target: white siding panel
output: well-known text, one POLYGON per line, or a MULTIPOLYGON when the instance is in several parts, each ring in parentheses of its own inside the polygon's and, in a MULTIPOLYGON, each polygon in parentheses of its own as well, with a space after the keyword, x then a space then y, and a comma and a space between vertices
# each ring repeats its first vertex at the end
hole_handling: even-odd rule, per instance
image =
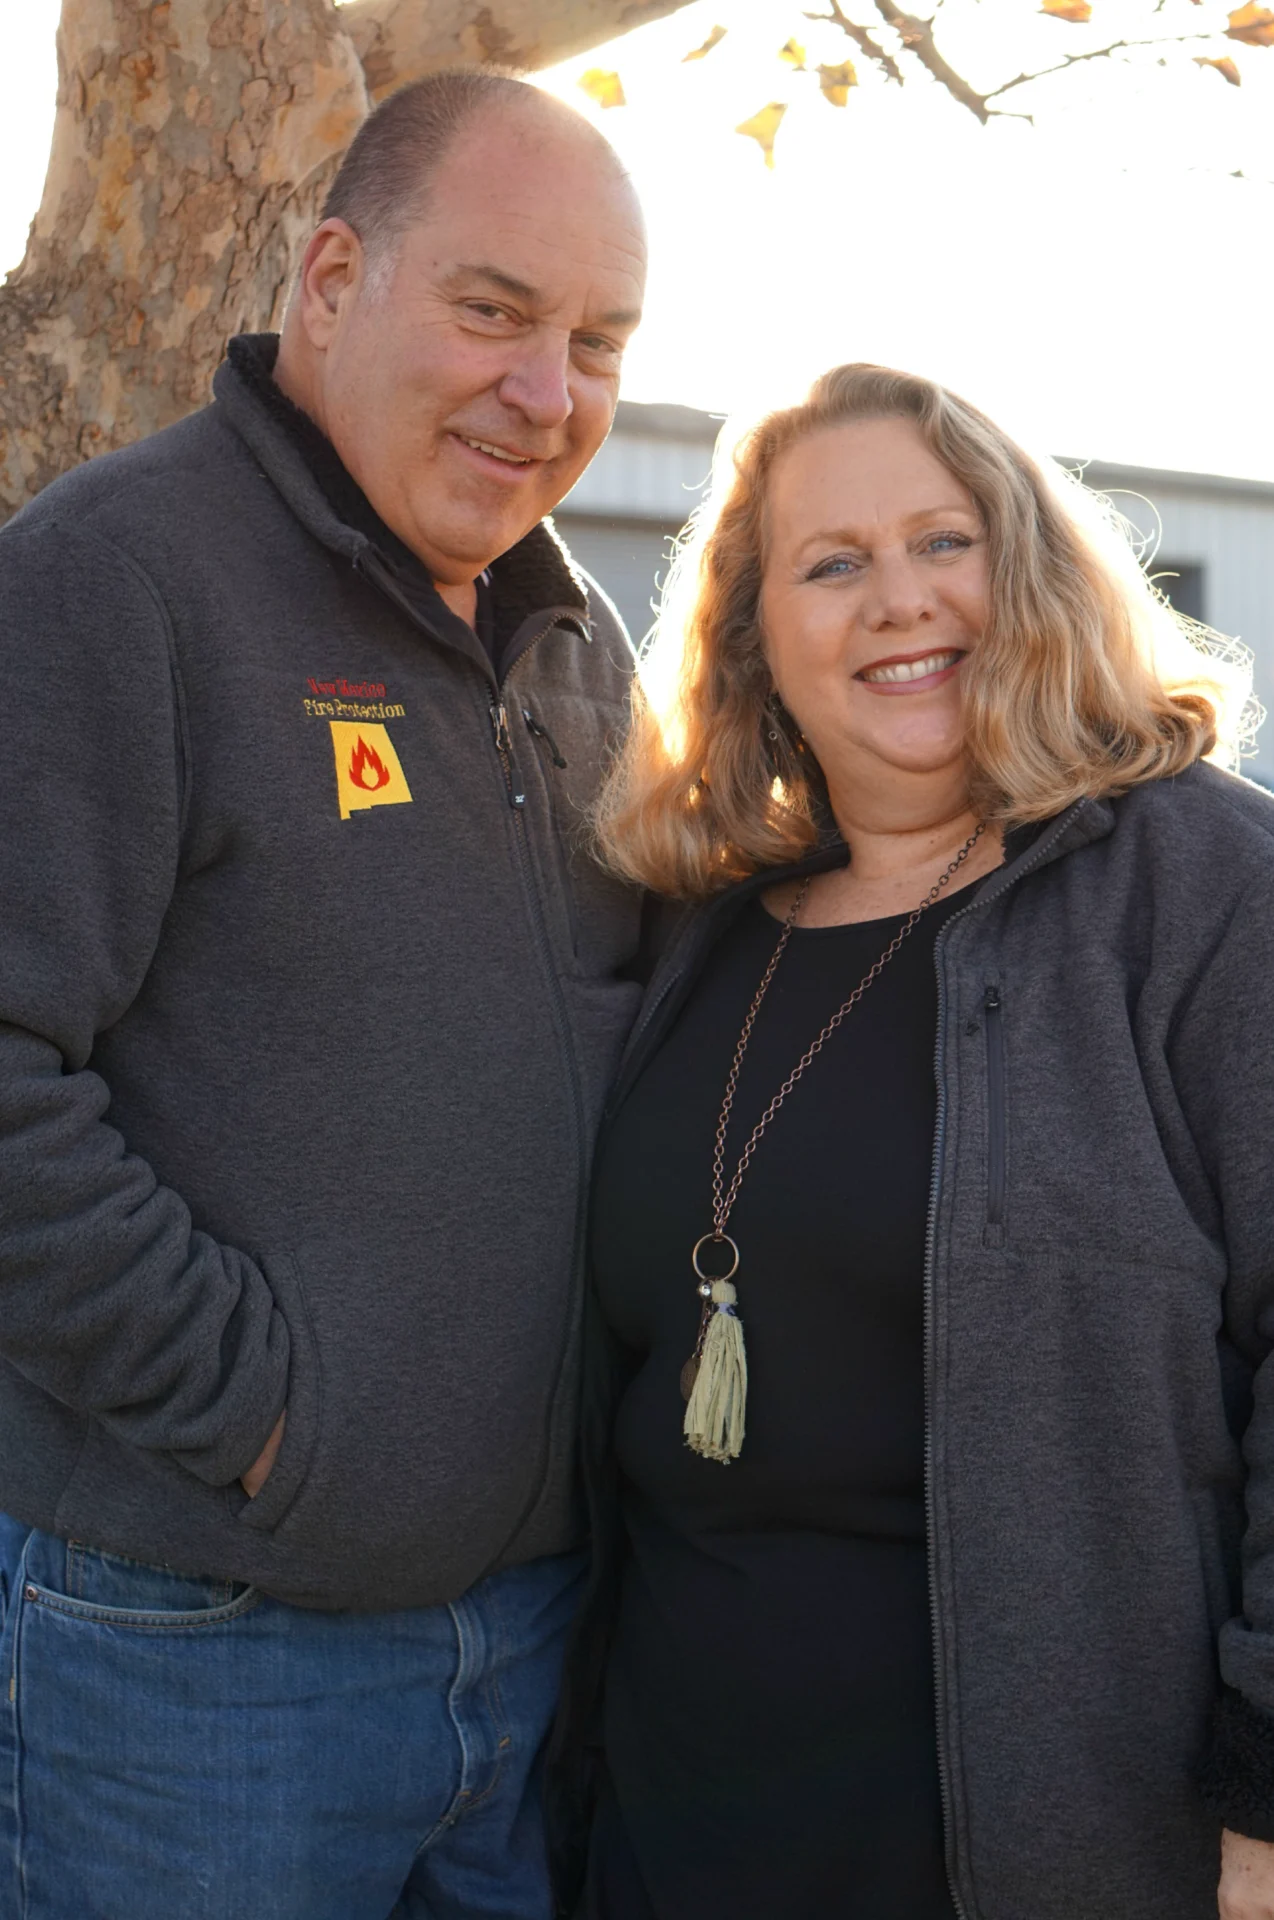
MULTIPOLYGON (((1274 500, 1192 490, 1147 482, 1140 497, 1111 488, 1111 500, 1143 535, 1156 535, 1155 509, 1162 527, 1157 550, 1168 561, 1199 564, 1204 568, 1204 609, 1207 622, 1221 632, 1242 640, 1254 652, 1256 690, 1265 708, 1274 714, 1274 500)), ((1252 771, 1274 780, 1274 719, 1263 729, 1252 771)))
POLYGON ((560 512, 612 515, 630 518, 650 518, 683 524, 706 488, 711 466, 712 443, 615 431, 563 503, 560 512))
POLYGON ((671 543, 679 528, 669 522, 603 520, 572 515, 560 509, 554 516, 554 524, 579 565, 597 580, 616 605, 635 643, 640 641, 653 622, 653 603, 658 583, 667 572, 671 543))

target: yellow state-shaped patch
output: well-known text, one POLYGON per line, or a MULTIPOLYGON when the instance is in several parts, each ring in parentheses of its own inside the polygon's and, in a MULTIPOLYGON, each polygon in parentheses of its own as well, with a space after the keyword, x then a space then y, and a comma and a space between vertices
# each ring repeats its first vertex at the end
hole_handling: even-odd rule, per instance
POLYGON ((412 795, 385 725, 330 721, 334 749, 340 817, 345 821, 353 811, 381 805, 411 802, 412 795))

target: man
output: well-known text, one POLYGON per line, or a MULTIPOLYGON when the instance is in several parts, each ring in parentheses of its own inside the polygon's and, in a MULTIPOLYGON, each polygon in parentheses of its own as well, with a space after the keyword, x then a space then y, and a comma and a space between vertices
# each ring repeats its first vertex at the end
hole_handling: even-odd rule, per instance
POLYGON ((0 836, 0 1664, 0 1914, 32 1920, 379 1920, 395 1915, 540 1917, 549 1911, 535 1776, 581 1564, 570 1469, 585 1173, 604 1086, 632 1014, 636 902, 588 861, 580 830, 606 740, 622 724, 629 651, 617 619, 541 522, 597 452, 610 424, 645 273, 640 211, 613 152, 583 120, 528 86, 498 75, 441 74, 389 100, 353 143, 308 251, 281 337, 235 341, 205 413, 56 482, 0 535, 0 634, 10 750, 0 836))

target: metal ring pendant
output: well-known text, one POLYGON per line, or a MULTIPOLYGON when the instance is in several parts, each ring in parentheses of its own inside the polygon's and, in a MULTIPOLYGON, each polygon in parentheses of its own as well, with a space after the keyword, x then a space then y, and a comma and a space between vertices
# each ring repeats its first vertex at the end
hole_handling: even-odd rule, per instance
POLYGON ((696 1243, 692 1253, 692 1264, 694 1272, 701 1281, 710 1282, 731 1279, 738 1269, 740 1257, 737 1245, 727 1233, 709 1232, 702 1236, 696 1243), (709 1243, 728 1246, 733 1255, 733 1262, 728 1272, 721 1274, 709 1274, 704 1272, 699 1263, 700 1250, 709 1243))

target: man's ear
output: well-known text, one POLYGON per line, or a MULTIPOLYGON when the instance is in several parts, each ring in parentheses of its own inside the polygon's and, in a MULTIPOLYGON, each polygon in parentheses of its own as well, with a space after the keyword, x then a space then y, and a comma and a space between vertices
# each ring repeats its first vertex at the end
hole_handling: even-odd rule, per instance
POLYGON ((323 352, 330 344, 339 327, 342 314, 357 294, 364 274, 365 260, 362 244, 352 227, 339 218, 330 218, 319 226, 306 247, 299 278, 296 303, 301 324, 312 348, 323 352))

